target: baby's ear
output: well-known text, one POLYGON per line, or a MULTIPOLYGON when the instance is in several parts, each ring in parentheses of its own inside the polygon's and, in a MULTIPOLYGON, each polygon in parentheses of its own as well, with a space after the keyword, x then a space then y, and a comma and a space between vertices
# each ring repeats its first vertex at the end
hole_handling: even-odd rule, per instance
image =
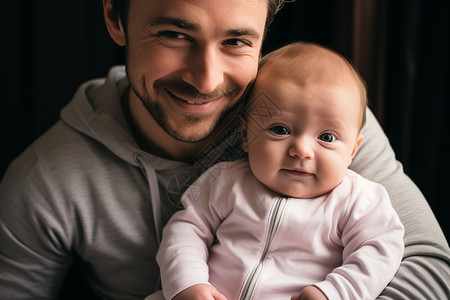
POLYGON ((240 120, 240 132, 242 143, 242 147, 245 152, 248 152, 248 141, 247 136, 246 121, 245 117, 241 115, 239 118, 240 120))
POLYGON ((364 135, 361 133, 359 133, 356 140, 353 150, 352 149, 351 159, 353 159, 359 149, 364 138, 364 135))

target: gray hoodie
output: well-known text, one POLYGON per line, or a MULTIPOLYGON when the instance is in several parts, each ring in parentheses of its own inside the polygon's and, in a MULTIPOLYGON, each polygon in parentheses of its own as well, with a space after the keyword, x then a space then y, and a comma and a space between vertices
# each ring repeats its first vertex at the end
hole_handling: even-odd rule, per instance
MULTIPOLYGON (((88 283, 99 296, 106 299, 142 299, 159 285, 159 271, 155 259, 162 227, 175 210, 180 209, 179 199, 185 188, 213 163, 238 157, 243 154, 236 145, 239 141, 237 132, 224 132, 217 145, 210 145, 191 165, 154 156, 139 148, 124 115, 120 100, 128 87, 124 67, 114 67, 106 78, 90 81, 81 86, 70 103, 63 109, 60 120, 11 164, 0 185, 0 298, 5 299, 56 299, 65 274, 75 259, 79 260, 88 283)), ((371 180, 383 184, 389 192, 392 203, 405 227, 405 257, 399 271, 385 292, 387 299, 444 299, 449 294, 450 254, 447 243, 426 201, 418 189, 404 173, 379 125, 368 109, 367 123, 363 131, 365 140, 350 168, 371 180)))

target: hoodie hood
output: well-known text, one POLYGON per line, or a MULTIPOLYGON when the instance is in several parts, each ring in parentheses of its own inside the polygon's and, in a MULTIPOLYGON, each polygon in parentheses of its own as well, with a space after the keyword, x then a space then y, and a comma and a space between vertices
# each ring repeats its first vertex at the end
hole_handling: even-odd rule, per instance
MULTIPOLYGON (((161 196, 160 185, 168 186, 172 178, 176 177, 181 173, 192 172, 192 166, 183 162, 168 160, 151 154, 141 149, 135 139, 126 119, 122 105, 123 94, 128 91, 129 83, 126 76, 125 67, 121 66, 112 68, 105 79, 99 79, 88 81, 79 88, 71 102, 61 111, 61 121, 78 132, 91 138, 102 145, 121 159, 138 168, 148 184, 157 238, 159 242, 163 224, 174 211, 167 208, 169 202, 165 193, 161 196)), ((175 199, 175 203, 179 200, 175 199)))
POLYGON ((87 82, 80 86, 70 103, 61 111, 61 118, 64 123, 76 130, 84 134, 89 136, 102 144, 116 155, 130 163, 136 166, 135 154, 142 151, 139 147, 128 124, 122 108, 121 101, 122 97, 129 87, 124 65, 111 68, 106 78, 92 80, 87 82))

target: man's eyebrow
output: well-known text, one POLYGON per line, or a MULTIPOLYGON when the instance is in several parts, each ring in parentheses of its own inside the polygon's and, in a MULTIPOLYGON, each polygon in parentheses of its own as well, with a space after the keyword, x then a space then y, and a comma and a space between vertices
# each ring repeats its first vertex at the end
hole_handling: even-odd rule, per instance
POLYGON ((251 28, 243 28, 239 29, 236 29, 228 30, 226 33, 227 36, 235 37, 244 36, 249 36, 259 39, 261 35, 255 30, 251 28))
MULTIPOLYGON (((167 16, 161 16, 156 18, 150 22, 150 26, 167 25, 172 25, 182 29, 188 30, 195 31, 199 30, 199 26, 192 22, 182 18, 171 17, 167 16)), ((240 28, 236 29, 226 30, 226 35, 231 37, 248 36, 255 37, 253 38, 259 39, 261 35, 255 30, 251 28, 240 28)))
POLYGON ((181 18, 170 17, 166 16, 160 16, 150 22, 150 26, 167 25, 173 25, 181 29, 192 30, 197 30, 199 26, 191 22, 181 18))

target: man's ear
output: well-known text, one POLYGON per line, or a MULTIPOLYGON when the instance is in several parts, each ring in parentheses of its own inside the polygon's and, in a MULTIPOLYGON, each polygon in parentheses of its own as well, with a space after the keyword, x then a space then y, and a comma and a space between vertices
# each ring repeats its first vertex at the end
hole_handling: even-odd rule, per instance
POLYGON ((112 0, 103 0, 103 9, 106 26, 109 33, 112 39, 120 46, 125 46, 126 42, 124 27, 119 15, 112 7, 112 0))
POLYGON ((352 149, 351 159, 353 159, 359 149, 364 138, 364 135, 361 133, 359 133, 356 140, 353 150, 352 149))

